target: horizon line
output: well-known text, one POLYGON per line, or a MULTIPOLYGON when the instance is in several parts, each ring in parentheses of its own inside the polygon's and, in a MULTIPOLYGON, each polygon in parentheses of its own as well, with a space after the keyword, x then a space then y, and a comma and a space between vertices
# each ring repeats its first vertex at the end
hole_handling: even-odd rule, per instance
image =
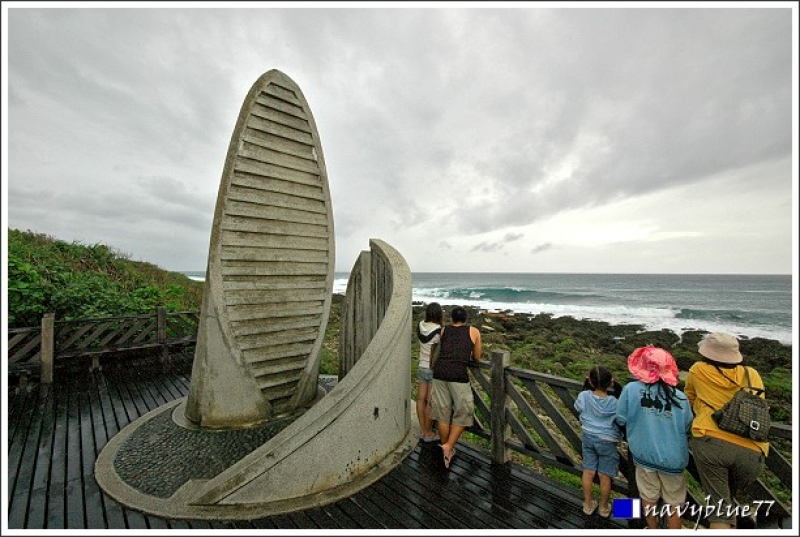
MULTIPOLYGON (((416 271, 411 270, 411 274, 492 274, 515 275, 545 274, 564 275, 637 275, 660 276, 674 276, 678 275, 685 276, 794 276, 794 273, 756 273, 734 272, 721 272, 717 273, 713 272, 704 273, 700 272, 631 272, 582 272, 578 271, 574 272, 538 271, 523 272, 515 271, 416 271)), ((195 273, 205 273, 207 270, 192 270, 188 271, 178 270, 172 272, 186 273, 190 272, 195 273)), ((334 270, 334 274, 349 274, 351 271, 343 270, 334 270)))

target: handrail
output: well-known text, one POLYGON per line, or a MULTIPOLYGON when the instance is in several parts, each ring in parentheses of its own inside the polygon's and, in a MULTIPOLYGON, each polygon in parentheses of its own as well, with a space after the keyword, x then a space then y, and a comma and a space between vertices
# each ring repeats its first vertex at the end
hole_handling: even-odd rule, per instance
MULTIPOLYGON (((528 458, 577 476, 583 474, 579 458, 581 451, 581 428, 574 402, 583 385, 579 381, 510 366, 508 350, 491 352, 491 363, 482 362, 469 364, 475 405, 475 423, 468 431, 491 442, 493 461, 503 464, 510 460, 510 450, 528 458), (502 383, 495 379, 496 372, 502 372, 502 383), (504 402, 497 404, 498 397, 504 402)), ((753 500, 771 502, 772 509, 756 511, 759 525, 780 523, 790 517, 789 510, 760 479, 747 490, 753 500)), ((638 497, 635 479, 635 468, 629 457, 625 443, 620 444, 620 470, 623 476, 612 479, 612 490, 628 497, 638 497)), ((766 460, 767 469, 779 479, 782 485, 790 489, 792 485, 792 466, 779 450, 772 447, 766 460)), ((791 439, 791 425, 774 422, 770 431, 770 439, 791 439)), ((689 473, 699 482, 699 476, 690 452, 689 473)), ((705 502, 689 494, 687 500, 691 506, 704 506, 705 502)), ((703 516, 700 521, 708 523, 703 516)))
POLYGON ((160 305, 153 314, 56 321, 52 314, 43 316, 41 327, 9 328, 8 333, 8 372, 27 377, 41 374, 44 383, 48 377, 46 369, 69 365, 76 357, 93 356, 93 367, 97 367, 99 356, 134 350, 153 349, 160 348, 162 357, 168 359, 170 347, 181 345, 188 345, 196 343, 198 311, 170 312, 160 305))

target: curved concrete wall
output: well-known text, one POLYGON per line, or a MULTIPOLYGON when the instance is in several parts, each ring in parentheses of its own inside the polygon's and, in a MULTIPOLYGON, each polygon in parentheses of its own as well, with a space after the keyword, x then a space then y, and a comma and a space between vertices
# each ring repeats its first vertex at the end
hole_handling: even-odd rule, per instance
POLYGON ((365 251, 360 254, 351 272, 348 282, 347 291, 340 316, 339 361, 339 380, 343 379, 365 352, 382 321, 391 299, 394 273, 387 264, 391 261, 376 251, 365 251))

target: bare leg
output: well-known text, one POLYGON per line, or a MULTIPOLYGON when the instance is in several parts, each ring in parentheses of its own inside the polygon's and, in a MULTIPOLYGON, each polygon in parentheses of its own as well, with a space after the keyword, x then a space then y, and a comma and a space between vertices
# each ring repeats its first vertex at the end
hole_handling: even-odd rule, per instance
POLYGON ((658 529, 658 518, 656 514, 657 508, 657 503, 649 502, 642 498, 641 500, 642 508, 645 513, 645 517, 647 524, 648 528, 653 529, 658 529))
POLYGON ((465 429, 465 427, 453 424, 446 425, 447 432, 446 436, 442 434, 442 427, 441 423, 439 427, 440 433, 440 437, 442 441, 442 447, 447 466, 449 466, 449 461, 452 457, 455 449, 455 445, 465 429))
POLYGON ((433 438, 435 435, 431 428, 432 421, 430 417, 430 410, 429 406, 430 398, 430 384, 425 382, 419 382, 418 387, 417 403, 416 404, 418 417, 420 425, 420 432, 424 438, 433 438))
POLYGON ((599 505, 601 509, 605 511, 609 509, 609 501, 611 490, 611 486, 612 484, 610 476, 600 473, 599 472, 600 492, 600 500, 599 505))
POLYGON ((450 432, 450 424, 439 420, 438 425, 438 430, 440 438, 442 445, 446 442, 449 436, 450 432))
POLYGON ((668 508, 670 508, 670 513, 667 519, 667 529, 682 529, 681 518, 678 512, 677 506, 672 505, 668 508))
POLYGON ((595 471, 589 470, 584 469, 582 475, 582 485, 584 500, 584 508, 589 509, 591 505, 593 500, 592 495, 592 487, 595 475, 595 471))

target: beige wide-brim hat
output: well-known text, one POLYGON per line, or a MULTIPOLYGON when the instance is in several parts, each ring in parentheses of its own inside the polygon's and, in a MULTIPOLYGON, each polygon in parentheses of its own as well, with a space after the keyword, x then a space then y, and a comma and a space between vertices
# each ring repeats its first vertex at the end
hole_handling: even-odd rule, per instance
POLYGON ((739 349, 739 341, 733 336, 729 334, 718 332, 707 334, 698 344, 698 350, 701 355, 711 360, 726 364, 739 364, 743 359, 739 349))

